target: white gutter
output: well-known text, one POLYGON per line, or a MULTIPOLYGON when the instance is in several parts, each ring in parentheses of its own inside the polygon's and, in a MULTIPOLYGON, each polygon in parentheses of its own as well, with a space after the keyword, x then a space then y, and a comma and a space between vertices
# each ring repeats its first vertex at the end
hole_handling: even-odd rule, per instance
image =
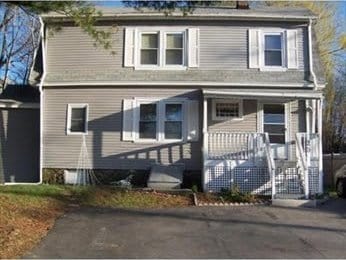
MULTIPOLYGON (((248 13, 240 14, 239 13, 227 14, 214 13, 206 14, 197 14, 195 13, 187 15, 184 15, 180 13, 173 13, 168 16, 166 14, 162 13, 105 13, 103 10, 103 15, 98 19, 103 20, 110 20, 114 21, 114 19, 125 20, 143 20, 154 19, 181 20, 194 20, 198 19, 209 20, 245 20, 268 21, 307 21, 316 18, 315 16, 293 15, 271 14, 248 13)), ((56 19, 60 21, 71 21, 71 18, 62 14, 52 13, 41 16, 45 19, 56 19)))
POLYGON ((103 81, 105 82, 99 81, 101 82, 62 82, 64 83, 58 82, 47 82, 44 87, 72 87, 99 86, 99 87, 104 86, 194 86, 208 87, 212 86, 217 87, 272 87, 279 88, 283 87, 288 88, 294 88, 311 87, 313 84, 297 84, 291 83, 293 84, 263 83, 244 83, 222 82, 213 82, 203 81, 189 82, 179 81, 181 82, 173 81, 161 81, 163 82, 157 81, 147 81, 143 82, 139 81, 127 81, 121 82, 117 81, 110 82, 112 81, 103 81))
POLYGON ((43 97, 44 99, 43 90, 43 85, 46 75, 46 59, 45 38, 45 30, 43 21, 41 17, 39 17, 40 22, 41 26, 41 32, 40 30, 41 38, 42 53, 43 69, 43 73, 39 84, 40 100, 40 151, 40 157, 39 168, 40 178, 39 183, 42 183, 43 175, 43 107, 44 109, 43 102, 43 97))
POLYGON ((291 98, 298 99, 296 98, 313 99, 320 98, 322 97, 322 93, 317 92, 313 93, 288 93, 283 92, 279 93, 280 92, 255 92, 250 90, 246 92, 241 91, 237 91, 231 92, 232 91, 203 90, 203 94, 209 96, 216 96, 220 95, 225 96, 244 96, 248 98, 251 97, 256 97, 254 98, 263 97, 270 97, 287 98, 291 98))
POLYGON ((318 87, 317 78, 315 72, 314 74, 313 66, 312 43, 312 19, 309 19, 308 32, 309 50, 309 66, 310 72, 313 78, 314 88, 315 91, 318 87))

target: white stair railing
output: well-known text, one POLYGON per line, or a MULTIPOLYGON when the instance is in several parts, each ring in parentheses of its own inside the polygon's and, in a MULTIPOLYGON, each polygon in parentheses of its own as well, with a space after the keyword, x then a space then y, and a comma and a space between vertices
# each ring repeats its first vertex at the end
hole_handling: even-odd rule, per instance
POLYGON ((275 197, 276 192, 275 175, 276 170, 275 163, 270 145, 269 137, 268 133, 265 133, 264 136, 264 148, 265 156, 267 160, 268 168, 269 173, 270 173, 272 185, 272 199, 276 198, 275 197))
POLYGON ((306 199, 310 198, 309 197, 309 170, 311 154, 310 139, 310 135, 306 133, 296 133, 296 153, 297 159, 298 169, 301 174, 303 178, 304 188, 304 194, 306 199))

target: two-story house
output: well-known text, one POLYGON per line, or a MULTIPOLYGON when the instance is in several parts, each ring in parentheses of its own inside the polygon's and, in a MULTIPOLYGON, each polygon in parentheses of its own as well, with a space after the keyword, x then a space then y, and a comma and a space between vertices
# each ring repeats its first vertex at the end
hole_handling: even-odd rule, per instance
POLYGON ((97 26, 112 30, 112 51, 94 47, 92 39, 68 19, 58 14, 50 14, 43 17, 44 24, 58 24, 63 29, 50 36, 45 28, 42 44, 43 74, 40 84, 41 94, 41 169, 48 174, 52 170, 72 170, 77 168, 81 149, 84 141, 91 169, 107 174, 115 174, 120 170, 138 170, 149 171, 154 164, 172 165, 179 164, 183 166, 187 175, 197 171, 201 176, 203 189, 207 191, 216 191, 236 185, 242 190, 259 194, 273 194, 273 198, 287 195, 309 195, 322 192, 322 152, 321 145, 322 93, 325 83, 320 71, 312 27, 315 16, 306 10, 269 8, 256 10, 241 10, 225 8, 198 8, 190 15, 185 16, 178 12, 168 16, 149 10, 140 11, 124 8, 105 8, 97 26))

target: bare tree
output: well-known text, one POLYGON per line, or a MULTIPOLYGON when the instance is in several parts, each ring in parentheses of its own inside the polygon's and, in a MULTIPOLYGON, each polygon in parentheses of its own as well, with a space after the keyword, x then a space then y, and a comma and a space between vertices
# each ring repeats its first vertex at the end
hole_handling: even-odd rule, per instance
POLYGON ((1 49, 0 56, 0 76, 2 80, 0 88, 1 87, 3 91, 9 83, 24 84, 28 82, 31 67, 33 63, 33 55, 39 44, 39 36, 40 24, 38 18, 25 12, 17 6, 9 5, 5 3, 0 3, 0 8, 5 12, 1 19, 0 36, 1 49))

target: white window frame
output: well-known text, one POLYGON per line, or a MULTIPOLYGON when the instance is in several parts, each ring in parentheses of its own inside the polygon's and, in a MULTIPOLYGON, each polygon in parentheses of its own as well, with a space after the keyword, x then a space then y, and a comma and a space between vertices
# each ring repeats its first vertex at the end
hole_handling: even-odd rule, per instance
POLYGON ((161 45, 160 36, 160 31, 156 31, 155 30, 151 31, 146 31, 140 32, 139 36, 138 45, 138 53, 137 51, 138 56, 137 58, 139 66, 149 69, 156 69, 160 67, 160 47, 161 49, 160 43, 161 45), (156 65, 150 64, 141 64, 141 59, 142 41, 142 34, 156 34, 158 38, 157 47, 157 63, 156 65))
POLYGON ((137 27, 135 39, 135 66, 134 66, 136 70, 187 70, 187 53, 188 49, 187 42, 187 28, 173 27, 174 28, 168 27, 137 27), (151 65, 141 64, 140 58, 141 44, 141 38, 142 34, 153 34, 158 33, 158 54, 157 61, 158 61, 157 65, 151 65), (166 38, 167 34, 183 34, 183 60, 182 65, 165 65, 166 59, 166 38))
POLYGON ((134 126, 134 142, 143 143, 164 143, 181 142, 187 140, 187 129, 186 114, 187 110, 186 105, 186 100, 188 100, 184 98, 164 99, 153 99, 139 98, 135 98, 135 103, 134 126), (182 139, 165 139, 164 127, 165 119, 165 114, 166 104, 182 104, 182 139), (156 133, 156 139, 143 139, 139 137, 140 108, 140 104, 151 104, 155 102, 157 111, 156 112, 157 116, 156 133))
POLYGON ((68 104, 67 114, 66 131, 67 135, 87 135, 88 133, 88 127, 89 109, 89 105, 84 103, 74 103, 72 104, 68 104), (74 108, 86 108, 85 122, 84 127, 85 131, 80 132, 72 131, 71 130, 72 109, 74 108))
POLYGON ((163 41, 162 51, 163 53, 163 66, 169 68, 177 69, 185 66, 186 68, 186 57, 185 59, 186 48, 187 46, 185 38, 186 38, 186 33, 181 31, 166 31, 164 32, 163 41), (175 64, 166 64, 166 59, 167 41, 167 34, 181 34, 182 36, 182 63, 181 65, 175 64))
POLYGON ((287 40, 285 34, 285 30, 281 29, 269 29, 271 30, 262 29, 259 34, 258 34, 260 38, 259 41, 259 54, 260 70, 263 71, 287 71, 287 40), (267 36, 270 35, 281 36, 281 43, 282 53, 281 51, 282 65, 280 66, 269 66, 265 65, 265 36, 267 36))
POLYGON ((241 99, 212 99, 212 120, 215 121, 239 121, 243 120, 243 100, 241 99), (217 104, 238 104, 238 109, 239 113, 238 117, 223 117, 217 116, 216 109, 217 104))

